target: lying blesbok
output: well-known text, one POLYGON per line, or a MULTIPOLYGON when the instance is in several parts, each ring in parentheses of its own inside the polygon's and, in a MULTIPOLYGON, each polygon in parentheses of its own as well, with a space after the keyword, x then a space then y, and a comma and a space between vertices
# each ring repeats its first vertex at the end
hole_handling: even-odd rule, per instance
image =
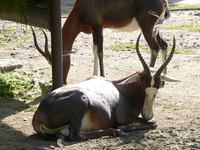
POLYGON ((161 78, 165 79, 166 75, 161 73, 168 64, 172 58, 175 50, 175 36, 173 42, 173 46, 169 56, 159 69, 152 76, 148 66, 141 55, 139 49, 139 36, 137 40, 136 47, 137 54, 142 64, 144 71, 133 74, 123 79, 111 82, 100 76, 94 76, 87 80, 74 85, 64 86, 55 90, 48 96, 42 100, 34 115, 32 123, 34 130, 39 133, 52 135, 63 134, 66 139, 70 141, 98 137, 98 135, 115 134, 119 131, 117 128, 122 125, 138 123, 141 125, 146 124, 148 128, 152 128, 152 124, 148 121, 153 118, 153 103, 161 82, 161 78), (141 114, 142 118, 138 116, 141 114))
MULTIPOLYGON (((70 67, 70 55, 67 54, 71 52, 74 41, 80 32, 88 33, 92 33, 93 39, 94 65, 94 70, 93 75, 98 75, 98 59, 99 57, 100 71, 100 75, 104 77, 103 54, 103 28, 113 28, 124 31, 133 31, 140 28, 151 50, 151 54, 150 67, 154 67, 159 49, 161 49, 163 56, 163 60, 166 60, 167 51, 167 44, 159 34, 159 33, 154 30, 155 25, 161 22, 165 19, 169 17, 168 4, 167 0, 76 0, 76 1, 72 10, 64 24, 62 29, 63 43, 63 67, 64 73, 63 75, 65 84, 70 67)), ((46 57, 49 61, 49 53, 47 53, 46 57)))

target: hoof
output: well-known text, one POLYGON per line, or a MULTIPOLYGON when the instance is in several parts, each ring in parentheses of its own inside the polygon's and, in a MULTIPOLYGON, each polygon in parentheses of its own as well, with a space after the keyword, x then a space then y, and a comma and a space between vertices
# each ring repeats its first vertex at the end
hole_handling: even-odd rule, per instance
POLYGON ((163 88, 165 84, 165 81, 161 81, 160 88, 163 88))
POLYGON ((119 137, 127 137, 128 135, 129 134, 123 131, 120 130, 115 134, 119 137))
POLYGON ((153 121, 151 122, 146 123, 151 127, 153 127, 150 129, 156 129, 158 126, 156 122, 153 121))

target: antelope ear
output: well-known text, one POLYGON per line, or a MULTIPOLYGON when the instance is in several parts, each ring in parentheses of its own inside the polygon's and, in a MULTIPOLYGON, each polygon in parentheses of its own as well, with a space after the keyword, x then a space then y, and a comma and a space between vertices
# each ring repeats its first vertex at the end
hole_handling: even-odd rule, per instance
POLYGON ((172 82, 180 82, 180 80, 173 77, 168 76, 164 74, 161 74, 161 79, 165 81, 172 82))
POLYGON ((131 76, 125 80, 119 83, 118 85, 124 85, 128 84, 133 83, 139 80, 140 78, 139 74, 135 74, 131 76))

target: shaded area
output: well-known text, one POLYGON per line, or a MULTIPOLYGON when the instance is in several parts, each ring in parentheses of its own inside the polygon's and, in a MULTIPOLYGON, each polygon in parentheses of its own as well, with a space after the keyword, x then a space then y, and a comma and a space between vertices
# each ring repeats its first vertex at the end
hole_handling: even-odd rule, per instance
MULTIPOLYGON (((14 99, 10 100, 2 98, 0 98, 0 149, 6 149, 11 148, 12 150, 15 146, 16 149, 27 149, 25 148, 32 149, 42 149, 45 147, 54 147, 57 145, 55 141, 48 141, 44 142, 39 138, 37 138, 33 136, 29 136, 25 134, 21 131, 19 131, 13 127, 13 125, 5 123, 4 124, 4 119, 17 113, 24 111, 24 110, 28 112, 33 113, 32 110, 28 110, 33 108, 33 106, 38 104, 47 92, 52 87, 46 86, 41 86, 41 90, 42 92, 41 96, 38 97, 29 103, 22 101, 14 99), (20 147, 19 143, 22 143, 20 147), (5 129, 6 131, 6 137, 5 134, 5 129), (17 143, 16 145, 14 144, 17 143)), ((14 122, 18 123, 18 119, 24 119, 24 126, 26 129, 28 125, 31 129, 33 127, 26 120, 26 118, 13 118, 14 122)), ((12 95, 12 90, 8 92, 12 95)), ((21 116, 24 117, 26 116, 21 116)))
MULTIPOLYGON (((29 136, 20 131, 19 131, 12 127, 0 121, 0 149, 37 149, 52 148, 57 146, 56 142, 50 141, 45 141, 45 142, 39 138, 33 137, 34 136, 29 136), (5 129, 6 131, 6 137, 5 134, 5 129)), ((9 113, 8 112, 1 110, 0 112, 7 113, 9 113)), ((12 110, 6 110, 10 112, 12 110)), ((26 125, 28 123, 24 123, 26 127, 26 125)))
POLYGON ((0 3, 0 19, 12 21, 24 24, 40 27, 49 29, 49 15, 48 0, 12 0, 6 1, 8 0, 1 0, 0 3))
MULTIPOLYGON (((18 118, 13 118, 16 116, 11 116, 12 115, 16 113, 20 113, 20 112, 14 109, 7 107, 5 108, 1 108, 0 111, 0 140, 0 149, 7 149, 11 148, 12 150, 15 146, 15 149, 53 149, 58 148, 58 146, 55 138, 44 138, 36 134, 32 134, 26 135, 23 131, 23 129, 17 130, 13 124, 17 124, 17 122, 24 125, 20 125, 20 126, 26 128, 30 128, 32 131, 32 128, 29 122, 23 118, 27 116, 19 116, 18 114, 18 118), (9 118, 11 118, 12 122, 11 124, 4 124, 5 120, 2 121, 2 119, 6 119, 7 116, 10 116, 9 118), (6 137, 5 134, 5 129, 6 131, 6 137)), ((145 131, 128 132, 130 136, 124 137, 114 137, 108 136, 96 139, 94 139, 94 141, 103 140, 112 140, 116 139, 116 138, 120 140, 120 143, 117 145, 120 146, 126 144, 128 144, 134 142, 138 143, 142 143, 146 133, 150 131, 147 130, 145 131)), ((80 141, 76 142, 71 142, 67 143, 66 149, 71 146, 78 144, 86 144, 84 143, 88 141, 80 141)), ((24 105, 22 104, 24 103, 15 100, 15 104, 13 102, 12 105, 24 105)), ((109 148, 109 146, 103 146, 99 145, 98 148, 109 148)), ((26 110, 22 115, 26 113, 30 113, 32 114, 34 112, 30 112, 26 110)), ((37 99, 36 102, 37 102, 41 101, 37 99)), ((3 100, 1 99, 0 99, 1 102, 3 100)))
POLYGON ((168 0, 168 2, 172 4, 177 3, 181 1, 184 1, 182 0, 168 0))
MULTIPOLYGON (((34 149, 41 149, 45 147, 49 147, 51 144, 47 142, 43 143, 38 139, 33 138, 28 136, 23 133, 23 129, 19 131, 15 130, 15 126, 20 118, 12 118, 16 113, 20 114, 24 111, 31 111, 26 108, 32 108, 32 106, 38 104, 43 96, 43 92, 46 91, 46 86, 41 86, 42 95, 37 98, 30 103, 17 99, 20 97, 15 97, 13 92, 12 85, 7 83, 6 81, 1 80, 0 82, 2 87, 0 92, 5 96, 6 94, 6 99, 0 99, 0 121, 0 149, 7 149, 11 148, 20 149, 34 149), (14 122, 5 122, 8 116, 13 119, 14 122), (7 135, 5 137, 5 130, 7 131, 7 135), (19 146, 19 143, 23 143, 22 146, 19 146)), ((2 0, 0 3, 0 19, 12 21, 28 25, 40 27, 50 29, 49 16, 49 8, 48 0, 12 0, 8 1, 6 0, 2 0)), ((27 126, 26 118, 24 121, 24 126, 27 128, 32 128, 30 124, 27 126)), ((34 87, 29 87, 32 88, 34 87)))
POLYGON ((125 137, 120 137, 120 138, 122 142, 117 145, 118 146, 124 145, 127 144, 134 142, 142 145, 142 141, 145 137, 145 135, 148 131, 149 133, 149 130, 145 130, 143 131, 138 131, 132 132, 128 132, 129 136, 125 137))

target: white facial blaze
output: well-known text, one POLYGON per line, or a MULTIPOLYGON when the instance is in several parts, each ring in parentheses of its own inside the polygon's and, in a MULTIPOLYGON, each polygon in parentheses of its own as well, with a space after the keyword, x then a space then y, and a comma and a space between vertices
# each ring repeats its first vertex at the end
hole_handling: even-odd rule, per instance
POLYGON ((93 75, 98 75, 98 56, 97 49, 97 45, 93 44, 93 50, 94 58, 94 62, 93 75))
POLYGON ((146 95, 144 103, 142 115, 143 119, 147 120, 151 120, 153 117, 153 103, 156 95, 158 91, 158 89, 153 87, 154 83, 154 79, 152 79, 151 82, 151 87, 145 89, 145 93, 146 95))
POLYGON ((155 82, 153 78, 152 78, 151 82, 151 86, 152 88, 155 82))
POLYGON ((93 127, 93 123, 90 118, 88 113, 84 114, 84 116, 82 120, 81 131, 82 131, 86 132, 95 129, 93 127))

